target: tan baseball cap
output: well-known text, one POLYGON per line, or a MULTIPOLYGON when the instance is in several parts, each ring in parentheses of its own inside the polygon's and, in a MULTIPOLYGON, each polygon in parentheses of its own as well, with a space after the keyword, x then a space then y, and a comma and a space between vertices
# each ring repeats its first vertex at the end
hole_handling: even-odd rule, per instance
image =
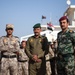
POLYGON ((6 29, 12 28, 13 29, 14 28, 13 24, 6 24, 6 29))

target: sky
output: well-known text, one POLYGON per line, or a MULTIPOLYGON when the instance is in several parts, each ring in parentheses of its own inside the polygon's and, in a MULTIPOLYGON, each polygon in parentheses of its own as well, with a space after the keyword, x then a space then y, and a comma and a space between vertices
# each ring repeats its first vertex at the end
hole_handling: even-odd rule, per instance
MULTIPOLYGON (((14 26, 14 31, 13 35, 18 36, 20 39, 20 37, 28 35, 33 33, 33 26, 37 23, 46 24, 51 21, 53 25, 59 25, 59 22, 58 21, 61 16, 63 16, 63 14, 66 10, 68 7, 68 5, 66 3, 67 0, 0 0, 0 36, 5 36, 6 34, 5 27, 6 29, 6 24, 13 24, 14 26), (42 19, 42 15, 47 17, 45 18, 47 19, 42 19)), ((71 4, 74 5, 75 5, 75 0, 71 0, 71 4)))

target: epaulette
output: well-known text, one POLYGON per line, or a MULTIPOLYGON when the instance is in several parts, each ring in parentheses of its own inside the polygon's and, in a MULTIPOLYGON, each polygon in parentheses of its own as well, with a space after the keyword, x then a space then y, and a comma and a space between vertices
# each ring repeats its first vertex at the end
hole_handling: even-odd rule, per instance
POLYGON ((3 38, 7 36, 5 36, 1 36, 0 38, 3 38))
POLYGON ((44 35, 42 35, 42 37, 47 37, 44 35))
POLYGON ((7 37, 5 36, 0 36, 3 37, 7 37))
POLYGON ((20 37, 14 36, 15 38, 19 38, 20 37))
POLYGON ((74 33, 74 31, 73 30, 69 30, 69 33, 74 33))

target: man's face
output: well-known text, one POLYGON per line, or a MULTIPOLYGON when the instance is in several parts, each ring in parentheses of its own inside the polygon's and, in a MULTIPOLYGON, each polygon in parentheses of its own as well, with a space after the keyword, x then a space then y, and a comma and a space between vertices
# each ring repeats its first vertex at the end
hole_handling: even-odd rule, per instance
POLYGON ((24 49, 26 46, 26 42, 22 42, 21 45, 24 49))
POLYGON ((6 28, 7 35, 12 35, 13 31, 13 29, 12 28, 8 28, 7 30, 6 28))
POLYGON ((67 29, 69 24, 66 19, 65 20, 61 20, 60 23, 61 28, 62 30, 66 30, 67 29))
POLYGON ((34 28, 34 31, 33 29, 35 36, 39 36, 41 31, 41 28, 34 28))

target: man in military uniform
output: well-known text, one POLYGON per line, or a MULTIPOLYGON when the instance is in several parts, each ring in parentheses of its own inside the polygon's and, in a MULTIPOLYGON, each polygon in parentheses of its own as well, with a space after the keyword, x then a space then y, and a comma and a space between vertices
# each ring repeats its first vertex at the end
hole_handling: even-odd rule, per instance
POLYGON ((27 41, 26 52, 29 58, 29 75, 45 75, 46 73, 46 67, 45 58, 45 54, 47 54, 49 49, 48 48, 48 41, 46 37, 45 36, 41 36, 40 34, 41 30, 41 26, 40 23, 38 23, 33 26, 34 36, 31 36, 30 39, 29 37, 27 41))
POLYGON ((52 74, 50 75, 57 75, 57 40, 53 40, 51 43, 51 48, 54 53, 54 56, 51 60, 50 58, 51 66, 52 74))
POLYGON ((22 41, 21 44, 19 56, 18 60, 19 64, 18 70, 19 68, 18 73, 18 75, 29 75, 28 70, 28 59, 29 61, 28 57, 25 52, 26 46, 26 41, 22 41), (20 53, 21 53, 21 54, 20 55, 20 53))
POLYGON ((16 37, 12 35, 13 33, 13 25, 11 24, 6 24, 6 31, 7 35, 6 36, 2 36, 0 39, 0 50, 2 53, 1 66, 1 74, 3 75, 7 75, 9 70, 10 74, 11 75, 17 75, 18 71, 17 72, 18 68, 17 55, 16 55, 19 51, 19 47, 20 49, 19 45, 19 41, 18 37, 16 37))
POLYGON ((62 31, 59 32, 57 38, 58 46, 58 50, 57 48, 58 52, 58 59, 57 63, 58 75, 74 75, 74 53, 75 39, 75 32, 71 30, 70 30, 68 26, 69 26, 69 21, 67 17, 65 16, 61 17, 59 20, 60 26, 62 30, 62 31))
MULTIPOLYGON (((49 53, 45 55, 45 59, 46 59, 46 72, 47 72, 47 75, 52 75, 52 70, 51 70, 51 61, 50 60, 54 57, 54 53, 51 47, 51 45, 49 44, 49 53)), ((53 65, 55 65, 53 64, 53 65)), ((54 67, 54 66, 53 67, 54 67)))

